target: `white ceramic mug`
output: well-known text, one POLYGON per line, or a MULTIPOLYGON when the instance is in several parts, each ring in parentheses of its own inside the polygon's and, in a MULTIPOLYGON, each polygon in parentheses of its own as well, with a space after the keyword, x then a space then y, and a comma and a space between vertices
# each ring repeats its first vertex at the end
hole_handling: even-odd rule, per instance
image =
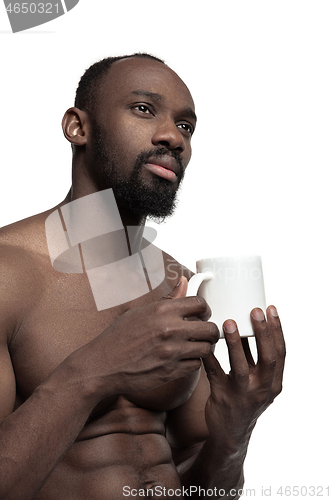
POLYGON ((232 257, 226 257, 208 258, 197 261, 196 265, 198 274, 194 275, 189 282, 187 296, 199 295, 205 298, 212 311, 212 315, 210 321, 215 322, 219 329, 221 337, 224 337, 222 326, 224 321, 228 319, 232 319, 236 321, 240 335, 244 337, 254 336, 250 316, 251 310, 256 307, 261 308, 265 313, 266 305, 261 256, 248 256, 232 257))

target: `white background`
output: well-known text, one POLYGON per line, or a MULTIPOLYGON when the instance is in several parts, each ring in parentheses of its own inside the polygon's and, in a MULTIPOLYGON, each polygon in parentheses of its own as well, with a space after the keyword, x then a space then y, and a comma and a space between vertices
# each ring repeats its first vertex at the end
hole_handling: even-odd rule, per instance
POLYGON ((233 253, 259 253, 263 257, 267 302, 276 304, 283 322, 288 349, 284 391, 260 419, 253 435, 246 463, 246 488, 255 488, 257 498, 262 496, 262 486, 274 498, 282 498, 276 493, 278 486, 332 486, 331 446, 332 396, 331 358, 332 342, 332 223, 331 188, 333 112, 333 2, 324 0, 228 1, 181 2, 177 1, 82 0, 73 10, 56 20, 23 33, 12 34, 4 7, 0 5, 1 79, 1 140, 0 227, 49 208, 64 199, 70 185, 71 151, 61 132, 60 124, 64 111, 73 104, 74 94, 79 77, 90 64, 106 56, 145 50, 163 58, 184 80, 192 91, 200 121, 193 139, 193 155, 182 190, 178 211, 170 221, 158 227, 158 244, 191 269, 195 269, 195 261, 203 257, 233 253))

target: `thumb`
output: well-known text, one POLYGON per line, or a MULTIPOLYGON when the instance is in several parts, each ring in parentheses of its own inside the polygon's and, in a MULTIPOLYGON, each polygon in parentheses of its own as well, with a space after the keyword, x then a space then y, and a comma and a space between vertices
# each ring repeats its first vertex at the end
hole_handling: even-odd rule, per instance
POLYGON ((163 297, 163 299, 169 299, 185 297, 187 292, 188 282, 185 276, 182 276, 177 284, 169 294, 163 297))

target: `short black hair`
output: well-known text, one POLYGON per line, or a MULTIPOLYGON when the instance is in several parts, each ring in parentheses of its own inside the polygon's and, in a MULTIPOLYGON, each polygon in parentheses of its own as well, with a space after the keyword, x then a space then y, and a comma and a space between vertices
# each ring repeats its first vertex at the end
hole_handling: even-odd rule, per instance
POLYGON ((96 95, 103 80, 113 63, 119 60, 135 57, 140 58, 144 58, 154 60, 159 62, 165 64, 164 60, 147 53, 135 53, 131 55, 118 56, 105 58, 95 63, 88 68, 82 76, 77 87, 75 101, 75 106, 82 110, 91 111, 94 107, 96 95))

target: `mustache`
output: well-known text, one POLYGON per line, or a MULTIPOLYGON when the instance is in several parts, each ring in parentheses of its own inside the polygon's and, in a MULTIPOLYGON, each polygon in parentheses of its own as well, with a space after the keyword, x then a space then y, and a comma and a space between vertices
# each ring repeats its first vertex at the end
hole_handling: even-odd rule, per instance
POLYGON ((143 151, 137 156, 135 164, 136 164, 136 169, 138 169, 152 157, 157 157, 168 156, 173 157, 176 161, 179 168, 179 182, 183 177, 185 172, 185 168, 183 160, 180 154, 176 152, 171 152, 167 149, 160 146, 159 148, 143 151))

